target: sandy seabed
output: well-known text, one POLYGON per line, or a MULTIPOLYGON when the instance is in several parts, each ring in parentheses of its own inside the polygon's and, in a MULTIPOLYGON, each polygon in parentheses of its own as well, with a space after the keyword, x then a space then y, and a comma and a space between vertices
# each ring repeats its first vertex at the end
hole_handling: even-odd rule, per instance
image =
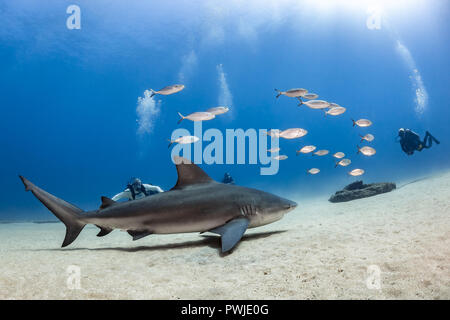
POLYGON ((103 238, 96 238, 98 230, 95 226, 87 226, 76 241, 67 248, 60 248, 66 229, 62 223, 39 224, 31 223, 0 224, 0 299, 450 299, 450 171, 432 178, 406 185, 390 193, 345 203, 331 204, 326 197, 308 201, 298 199, 299 207, 278 222, 262 227, 248 230, 244 238, 231 254, 221 255, 219 237, 203 234, 155 235, 133 242, 128 234, 117 230, 103 238), (74 289, 77 269, 80 273, 80 289, 74 289))

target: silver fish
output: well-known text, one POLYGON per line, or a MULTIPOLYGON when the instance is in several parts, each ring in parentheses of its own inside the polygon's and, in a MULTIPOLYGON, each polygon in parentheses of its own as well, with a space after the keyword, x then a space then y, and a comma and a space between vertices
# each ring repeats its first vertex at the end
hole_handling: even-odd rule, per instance
POLYGON ((279 137, 287 139, 292 139, 299 138, 304 136, 308 133, 307 130, 300 128, 290 128, 292 129, 287 129, 283 131, 279 134, 279 137))
POLYGON ((336 116, 342 114, 346 111, 346 108, 339 106, 334 106, 336 107, 331 107, 330 109, 326 111, 324 109, 325 115, 329 114, 330 115, 336 116))
POLYGON ((334 157, 338 159, 340 159, 344 157, 346 155, 342 152, 335 152, 337 153, 333 154, 333 158, 334 157))
POLYGON ((336 168, 339 165, 344 167, 349 165, 350 163, 351 165, 351 160, 349 159, 342 159, 336 163, 335 166, 336 168))
POLYGON ((195 136, 183 136, 173 140, 169 140, 170 143, 168 147, 170 147, 173 143, 186 144, 194 143, 200 140, 199 139, 199 138, 195 136))
POLYGON ((370 120, 364 119, 360 119, 356 121, 352 119, 353 125, 354 126, 356 125, 360 127, 368 127, 372 125, 372 122, 370 120))
POLYGON ((316 174, 320 172, 320 169, 316 168, 312 168, 308 170, 308 174, 309 173, 313 175, 316 174))
POLYGON ((322 100, 311 100, 309 101, 301 102, 300 105, 303 104, 304 104, 310 108, 313 109, 324 109, 329 107, 329 102, 322 100))
POLYGON ((354 176, 359 176, 363 174, 364 174, 365 171, 362 169, 353 169, 352 171, 348 172, 349 175, 354 176))
POLYGON ((215 118, 215 115, 211 113, 207 112, 195 112, 187 116, 183 116, 182 114, 178 112, 178 113, 181 118, 178 122, 179 125, 183 119, 187 119, 193 121, 203 121, 210 120, 215 118))
POLYGON ((315 150, 316 148, 316 146, 312 145, 309 145, 302 147, 300 150, 296 151, 297 156, 298 154, 302 153, 306 154, 311 152, 315 150))
POLYGON ((214 107, 207 110, 205 111, 211 113, 215 115, 218 115, 223 114, 229 111, 229 108, 224 106, 217 106, 219 107, 214 107))
POLYGON ((327 150, 319 150, 313 153, 315 154, 312 155, 322 156, 326 155, 330 152, 327 150))
POLYGON ((284 155, 277 155, 279 156, 275 156, 274 159, 277 160, 284 160, 288 158, 288 156, 284 155))
POLYGON ((305 98, 309 100, 317 99, 319 96, 317 94, 313 93, 308 93, 306 94, 301 97, 305 98))
POLYGON ((365 140, 369 142, 373 141, 374 140, 374 136, 371 134, 367 134, 363 136, 360 135, 361 139, 361 143, 364 139, 365 140))
POLYGON ((278 129, 272 129, 268 131, 267 134, 268 135, 276 138, 279 137, 280 137, 280 135, 281 131, 278 129))
POLYGON ((366 156, 373 156, 376 152, 377 151, 373 148, 368 146, 365 146, 361 148, 358 146, 357 145, 358 150, 357 154, 361 153, 366 156))
POLYGON ((177 84, 173 85, 167 86, 157 91, 155 91, 151 89, 151 93, 150 97, 152 97, 157 94, 165 95, 169 95, 175 93, 176 93, 184 89, 185 86, 181 84, 177 84))
POLYGON ((292 89, 285 91, 281 91, 277 89, 274 90, 278 92, 278 93, 276 97, 277 98, 281 95, 285 95, 289 97, 300 97, 308 93, 308 90, 301 88, 294 88, 296 89, 292 89))
POLYGON ((280 151, 280 150, 279 146, 278 148, 273 148, 266 150, 271 153, 275 153, 280 151))

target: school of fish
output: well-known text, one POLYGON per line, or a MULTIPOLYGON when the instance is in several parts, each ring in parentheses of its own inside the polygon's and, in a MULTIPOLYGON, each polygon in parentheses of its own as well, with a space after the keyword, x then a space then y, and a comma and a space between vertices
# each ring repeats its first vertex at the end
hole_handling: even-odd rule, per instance
MULTIPOLYGON (((296 98, 299 102, 298 106, 304 105, 313 110, 323 110, 325 116, 340 116, 348 110, 336 103, 323 100, 318 100, 319 95, 311 92, 303 88, 295 88, 283 91, 275 89, 277 93, 276 99, 283 95, 290 98, 296 98)), ((206 121, 214 119, 218 115, 226 114, 230 108, 226 106, 216 106, 203 111, 199 111, 191 113, 186 116, 178 112, 180 118, 178 123, 185 119, 192 121, 206 121)), ((278 138, 288 139, 288 140, 300 138, 308 134, 308 130, 301 128, 289 128, 284 130, 272 129, 267 132, 267 135, 278 138)), ((310 153, 313 155, 321 157, 331 153, 326 149, 317 150, 317 146, 313 145, 305 145, 296 151, 296 155, 310 153)), ((179 92, 186 87, 181 84, 176 84, 167 86, 157 91, 150 89, 152 93, 151 96, 158 94, 163 95, 170 95, 179 92)), ((336 159, 335 167, 341 166, 344 167, 348 166, 353 162, 349 159, 345 158, 345 152, 338 151, 331 155, 336 159)), ((196 143, 200 139, 195 136, 183 136, 173 140, 169 140, 169 148, 173 143, 184 144, 196 143)), ((353 127, 366 128, 372 126, 372 121, 362 118, 357 120, 351 119, 353 127)), ((365 156, 370 157, 376 154, 376 150, 369 146, 357 147, 357 154, 361 154, 365 156)), ((267 152, 272 154, 273 159, 279 161, 288 159, 288 156, 279 154, 280 147, 268 149, 267 152)), ((364 135, 359 135, 360 139, 360 143, 364 141, 368 142, 372 142, 375 138, 372 134, 368 133, 364 135)), ((365 169, 355 168, 347 173, 351 176, 359 176, 365 173, 365 169)), ((312 168, 306 171, 313 176, 321 171, 319 168, 312 168)))

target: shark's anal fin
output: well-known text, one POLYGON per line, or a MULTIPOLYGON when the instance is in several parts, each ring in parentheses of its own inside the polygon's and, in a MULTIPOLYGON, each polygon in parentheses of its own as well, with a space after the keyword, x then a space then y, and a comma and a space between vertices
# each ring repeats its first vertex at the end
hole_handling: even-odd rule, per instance
POLYGON ((226 252, 233 248, 240 240, 247 229, 249 224, 249 220, 245 218, 239 218, 230 221, 224 225, 211 230, 209 232, 220 234, 221 236, 222 252, 226 252))
POLYGON ((102 227, 97 225, 98 228, 100 228, 100 230, 98 234, 97 233, 97 237, 101 237, 105 236, 111 232, 113 231, 113 229, 105 227, 102 227))
POLYGON ((100 209, 103 209, 115 204, 116 202, 113 200, 107 197, 103 196, 101 198, 102 203, 100 207, 100 209))
POLYGON ((127 233, 131 236, 133 237, 133 241, 135 241, 152 234, 152 232, 148 231, 144 230, 146 231, 132 230, 128 230, 127 233))

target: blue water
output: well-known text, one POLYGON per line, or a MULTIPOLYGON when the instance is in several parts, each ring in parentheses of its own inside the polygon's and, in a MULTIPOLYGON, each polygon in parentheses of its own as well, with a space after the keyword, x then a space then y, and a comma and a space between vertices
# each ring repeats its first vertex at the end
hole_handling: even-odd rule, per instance
POLYGON ((54 218, 32 195, 26 193, 17 175, 21 174, 46 190, 84 209, 99 207, 101 195, 111 196, 123 190, 130 176, 139 176, 144 181, 169 189, 176 183, 176 173, 167 144, 173 130, 180 127, 193 131, 193 123, 185 119, 179 126, 177 111, 187 114, 226 103, 231 111, 203 124, 203 129, 216 128, 224 132, 228 128, 306 128, 309 133, 301 139, 280 141, 281 150, 290 158, 281 162, 278 175, 260 176, 260 165, 202 165, 206 172, 219 181, 227 170, 240 185, 259 188, 301 201, 333 191, 354 180, 345 173, 356 167, 365 169, 364 182, 413 180, 448 168, 450 158, 449 135, 450 31, 448 24, 450 5, 448 1, 406 1, 393 4, 387 1, 343 1, 343 5, 335 5, 333 1, 251 2, 181 1, 27 1, 0 1, 0 129, 0 220, 54 218), (335 102, 348 109, 343 115, 325 118, 321 111, 298 106, 294 99, 283 96, 276 100, 274 88, 284 90, 301 87, 318 94, 320 99, 335 102), (155 95, 155 105, 158 110, 146 132, 139 132, 138 98, 151 88, 156 90, 173 83, 184 83, 184 91, 168 96, 155 95), (410 128, 423 136, 426 129, 441 140, 441 144, 409 157, 402 152, 395 138, 399 127, 410 128), (304 155, 296 157, 294 151, 308 143, 333 152, 344 151, 353 162, 350 167, 335 169, 331 156, 320 158, 304 155), (358 134, 372 133, 376 139, 370 144, 378 151, 371 159, 357 154, 358 134), (81 8, 81 29, 68 29, 66 8, 73 3, 81 8), (378 3, 381 20, 380 28, 367 28, 368 8, 378 3), (371 128, 353 128, 350 118, 366 118, 374 121, 371 128), (314 177, 305 173, 310 167, 318 167, 322 171, 314 177))

